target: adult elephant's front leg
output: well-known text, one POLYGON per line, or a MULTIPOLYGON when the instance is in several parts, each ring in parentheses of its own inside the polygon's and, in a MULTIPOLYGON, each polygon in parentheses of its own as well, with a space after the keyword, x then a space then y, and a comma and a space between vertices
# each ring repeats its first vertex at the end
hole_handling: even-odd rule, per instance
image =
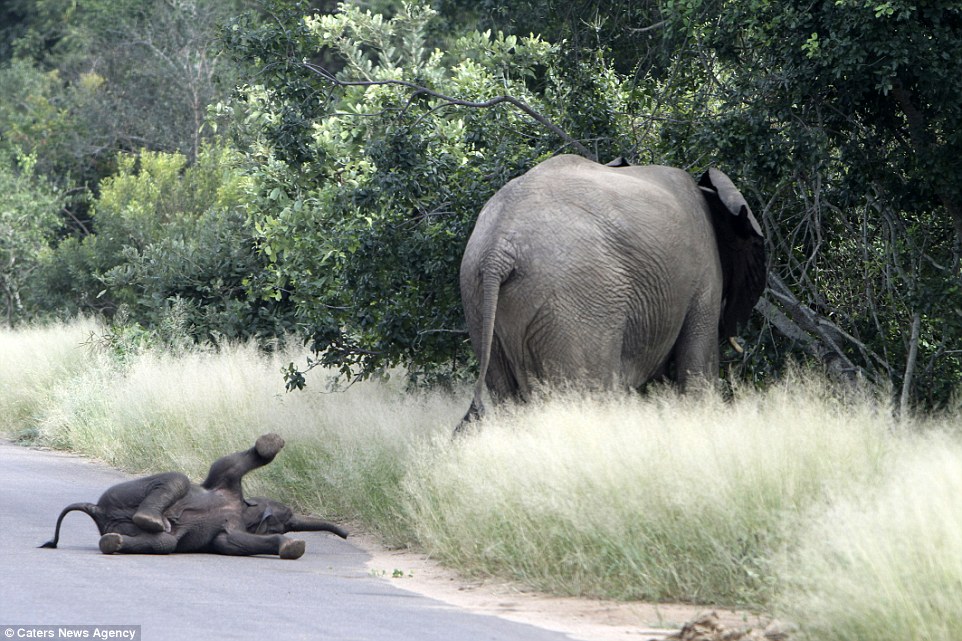
POLYGON ((280 534, 266 535, 258 535, 239 530, 229 530, 218 535, 212 542, 212 551, 219 554, 245 556, 262 554, 277 555, 284 559, 298 559, 305 553, 305 541, 297 539, 291 539, 280 534))

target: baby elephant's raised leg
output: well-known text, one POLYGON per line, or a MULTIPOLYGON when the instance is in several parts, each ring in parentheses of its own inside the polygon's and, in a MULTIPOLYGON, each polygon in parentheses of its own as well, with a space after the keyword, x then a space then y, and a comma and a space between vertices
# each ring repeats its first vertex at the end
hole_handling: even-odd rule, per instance
POLYGON ((247 450, 222 457, 212 464, 207 477, 202 486, 206 489, 211 490, 218 489, 241 493, 241 478, 249 472, 270 463, 285 445, 284 440, 277 434, 269 433, 258 438, 254 446, 247 450))
POLYGON ((279 534, 267 535, 258 535, 239 530, 230 530, 217 536, 212 543, 212 550, 219 554, 245 556, 262 554, 277 555, 284 559, 298 559, 304 554, 306 546, 303 540, 289 538, 279 534))

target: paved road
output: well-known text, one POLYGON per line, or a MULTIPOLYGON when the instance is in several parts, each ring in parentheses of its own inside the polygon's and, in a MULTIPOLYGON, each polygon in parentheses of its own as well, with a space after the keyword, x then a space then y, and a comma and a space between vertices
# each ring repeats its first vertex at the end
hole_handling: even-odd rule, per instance
POLYGON ((36 548, 51 538, 57 515, 68 502, 95 501, 106 487, 129 477, 121 473, 70 455, 22 448, 0 441, 0 641, 10 625, 139 625, 144 641, 204 639, 270 639, 274 641, 309 639, 398 641, 469 641, 478 640, 559 641, 567 636, 489 616, 466 613, 445 604, 395 587, 387 580, 371 576, 365 566, 367 554, 350 544, 326 533, 302 533, 308 552, 297 561, 283 561, 273 557, 234 558, 209 555, 138 556, 100 554, 97 546, 99 535, 93 522, 83 513, 71 513, 64 521, 58 550, 36 548))

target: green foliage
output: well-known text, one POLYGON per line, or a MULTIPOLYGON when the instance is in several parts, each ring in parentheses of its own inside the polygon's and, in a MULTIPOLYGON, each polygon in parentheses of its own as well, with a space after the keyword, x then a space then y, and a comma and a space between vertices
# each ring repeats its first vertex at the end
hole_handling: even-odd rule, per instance
POLYGON ((50 240, 60 225, 59 212, 64 197, 42 177, 36 174, 36 157, 19 154, 15 159, 0 150, 0 317, 4 323, 10 326, 36 310, 27 309, 30 286, 50 240))
POLYGON ((459 260, 477 212, 498 187, 551 153, 564 149, 564 142, 525 113, 505 103, 483 109, 457 105, 457 101, 476 103, 511 95, 555 123, 562 123, 572 137, 604 140, 595 147, 608 156, 617 126, 627 126, 627 96, 601 56, 580 64, 577 74, 561 73, 557 47, 536 37, 470 32, 432 48, 435 12, 427 7, 407 4, 390 20, 344 3, 337 14, 303 18, 291 11, 281 14, 288 20, 270 34, 267 25, 253 33, 236 24, 226 32, 234 54, 256 67, 260 84, 245 86, 239 99, 221 111, 236 110, 252 176, 250 204, 261 252, 271 261, 265 297, 289 293, 301 317, 314 331, 313 346, 323 363, 340 365, 343 373, 366 375, 401 362, 411 367, 412 376, 447 377, 461 372, 468 353, 457 284, 459 260), (331 51, 344 62, 336 80, 325 70, 301 62, 313 51, 331 51))
POLYGON ((564 56, 574 61, 592 57, 601 51, 621 74, 653 71, 657 74, 670 67, 671 49, 665 46, 659 28, 666 5, 670 7, 670 2, 663 3, 651 0, 438 0, 433 4, 448 19, 453 21, 470 19, 482 29, 504 30, 518 35, 537 34, 561 47, 564 56))
POLYGON ((207 105, 227 93, 232 85, 232 69, 215 50, 214 31, 219 23, 238 10, 243 1, 142 2, 106 0, 89 0, 82 3, 13 0, 7 11, 11 23, 0 35, 0 49, 8 54, 0 58, 0 85, 5 95, 18 97, 0 106, 0 126, 19 147, 38 155, 38 170, 65 187, 93 187, 113 170, 112 162, 118 151, 132 152, 142 148, 180 152, 193 160, 207 134, 204 127, 207 105))
MULTIPOLYGON (((104 229, 94 228, 88 212, 101 181, 115 172, 118 151, 135 152, 143 148, 182 153, 180 163, 194 162, 208 133, 204 128, 208 103, 225 94, 231 85, 231 70, 214 49, 214 26, 239 7, 240 2, 148 2, 92 0, 81 3, 13 0, 3 6, 4 25, 0 32, 0 95, 0 157, 13 157, 22 150, 32 158, 32 171, 64 193, 59 205, 61 242, 54 253, 39 261, 16 263, 18 281, 32 278, 37 285, 16 294, 18 310, 25 317, 113 310, 124 297, 102 279, 128 257, 127 248, 132 247, 131 260, 140 260, 146 237, 155 243, 162 235, 165 214, 154 218, 148 208, 141 212, 138 230, 130 210, 121 228, 112 229, 108 204, 99 220, 104 229)), ((237 327, 225 333, 273 331, 278 323, 263 321, 261 305, 252 310, 230 310, 239 316, 227 322, 224 309, 203 311, 221 317, 196 331, 201 336, 211 327, 237 327)), ((203 220, 193 232, 179 227, 177 233, 217 235, 222 242, 240 242, 238 253, 250 248, 240 214, 231 219, 203 220)), ((197 264, 191 253, 210 261, 211 255, 195 244, 192 251, 168 251, 167 256, 182 257, 181 265, 168 264, 168 272, 197 264)), ((208 272, 225 266, 210 264, 184 276, 185 281, 213 281, 208 272)), ((157 286, 165 293, 150 304, 156 310, 178 290, 166 282, 157 286)), ((23 205, 22 212, 44 209, 42 197, 34 205, 23 205)), ((228 269, 223 278, 233 283, 238 277, 228 269)), ((162 192, 168 186, 159 182, 151 188, 162 192)), ((138 316, 145 322, 156 315, 138 316)), ((239 257, 226 259, 236 266, 239 257)))
MULTIPOLYGON (((770 240, 773 291, 765 304, 795 306, 755 316, 745 336, 749 355, 727 365, 761 383, 778 376, 787 361, 807 357, 901 390, 906 403, 926 408, 947 404, 962 382, 962 316, 955 302, 962 287, 962 183, 957 178, 962 136, 962 14, 954 2, 889 0, 748 1, 737 3, 571 0, 435 0, 430 6, 393 0, 312 4, 275 0, 222 24, 247 3, 11 0, 0 11, 0 139, 8 201, 19 199, 4 242, 19 253, 5 277, 19 292, 4 308, 18 318, 92 311, 121 316, 146 333, 173 322, 194 338, 278 334, 298 323, 310 336, 321 361, 360 376, 405 363, 416 380, 451 379, 470 363, 456 283, 461 252, 480 207, 497 188, 548 155, 569 150, 605 161, 621 154, 633 162, 723 168, 744 190, 770 240), (200 183, 204 141, 212 133, 229 135, 242 156, 246 178, 223 178, 235 195, 218 195, 200 183), (49 211, 56 193, 60 225, 43 216, 27 225, 22 212, 49 211), (802 329, 783 326, 811 313, 818 321, 802 329), (31 158, 30 176, 14 162, 19 153, 31 158), (169 154, 133 158, 142 149, 169 154)), ((304 382, 296 366, 287 369, 295 386, 304 382)))
POLYGON ((220 24, 244 4, 239 0, 195 0, 184 2, 118 2, 110 1, 86 2, 74 22, 77 26, 77 45, 90 47, 85 55, 74 54, 82 68, 95 61, 104 78, 105 90, 100 113, 94 114, 108 123, 105 131, 111 152, 116 149, 133 151, 142 147, 182 153, 191 161, 195 159, 206 136, 205 125, 207 106, 228 93, 233 84, 233 67, 226 64, 216 50, 214 34, 220 24))
POLYGON ((243 210, 244 179, 237 170, 234 152, 225 147, 204 147, 192 166, 182 154, 144 151, 138 156, 120 155, 116 174, 104 180, 91 209, 97 233, 82 239, 68 238, 50 255, 45 265, 48 298, 69 301, 79 310, 94 310, 112 315, 121 309, 127 321, 158 330, 173 317, 186 336, 196 340, 280 336, 290 329, 282 301, 249 300, 248 281, 263 270, 243 210))
MULTIPOLYGON (((927 408, 945 403, 962 380, 962 362, 955 347, 962 336, 962 319, 956 301, 962 282, 959 265, 962 236, 962 187, 956 170, 962 150, 962 134, 957 125, 962 115, 962 12, 956 3, 868 2, 857 0, 817 2, 745 2, 722 6, 708 3, 677 4, 668 28, 688 44, 684 62, 692 69, 708 68, 711 92, 701 100, 697 115, 702 125, 694 130, 686 120, 663 127, 662 135, 679 148, 719 159, 759 200, 772 246, 773 273, 807 306, 838 325, 843 355, 875 381, 912 387, 916 401, 927 408), (915 340, 910 330, 917 316, 921 328, 915 340), (917 363, 911 360, 913 343, 918 349, 917 363)), ((792 351, 794 345, 777 337, 756 353, 755 370, 761 373, 792 351)))
POLYGON ((82 73, 69 83, 58 70, 45 71, 30 60, 15 59, 6 64, 0 64, 0 92, 11 99, 0 102, 0 126, 4 133, 0 141, 0 148, 9 153, 22 149, 36 157, 36 170, 61 186, 66 186, 74 179, 82 181, 109 171, 110 163, 108 159, 95 152, 93 148, 103 143, 103 123, 97 120, 98 103, 105 99, 104 78, 94 71, 82 73))

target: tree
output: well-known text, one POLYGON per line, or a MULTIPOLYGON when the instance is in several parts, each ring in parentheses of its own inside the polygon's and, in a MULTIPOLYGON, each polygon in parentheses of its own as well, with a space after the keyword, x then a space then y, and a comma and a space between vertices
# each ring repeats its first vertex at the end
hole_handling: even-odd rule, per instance
POLYGON ((180 152, 192 161, 198 154, 203 140, 207 106, 227 94, 233 85, 232 68, 222 62, 214 37, 219 25, 239 9, 240 2, 213 2, 201 0, 180 0, 176 2, 127 2, 124 11, 119 11, 116 2, 111 1, 104 6, 109 16, 92 9, 87 37, 94 53, 83 63, 98 69, 105 80, 106 106, 101 116, 107 117, 114 126, 112 133, 121 149, 134 150, 141 148, 180 152))
POLYGON ((35 128, 19 128, 22 148, 38 154, 38 168, 63 184, 93 186, 114 169, 109 165, 118 150, 133 152, 143 148, 182 153, 193 160, 205 136, 206 106, 229 93, 233 85, 232 65, 224 64, 214 37, 220 24, 243 7, 243 1, 180 0, 176 2, 92 1, 77 4, 39 0, 33 3, 15 2, 8 10, 16 21, 7 32, 7 50, 14 54, 9 63, 15 68, 33 67, 47 77, 44 91, 31 94, 47 103, 49 114, 34 108, 35 128))
POLYGON ((265 296, 290 296, 310 333, 321 362, 339 365, 345 373, 366 375, 398 363, 408 365, 414 378, 463 374, 469 351, 459 299, 457 277, 461 254, 477 212, 498 187, 549 154, 566 149, 611 158, 615 129, 630 127, 630 99, 601 55, 584 61, 582 79, 590 84, 574 87, 558 71, 558 48, 539 38, 470 31, 434 49, 436 12, 425 6, 406 5, 390 20, 343 2, 337 14, 304 18, 294 5, 274 4, 275 18, 256 30, 239 23, 225 32, 234 55, 252 65, 257 84, 246 85, 239 99, 222 110, 235 110, 252 175, 251 212, 262 251, 271 261, 265 296), (336 74, 312 61, 324 55, 341 59, 341 71, 336 74), (603 116, 590 122, 575 116, 585 111, 603 116))
POLYGON ((471 26, 483 30, 501 31, 520 36, 535 34, 559 46, 565 58, 574 61, 592 57, 601 51, 618 72, 627 77, 637 73, 639 78, 653 71, 657 75, 671 67, 671 49, 664 43, 665 3, 644 0, 439 0, 434 5, 445 19, 454 21, 460 26, 471 26))
POLYGON ((36 159, 20 153, 14 163, 6 159, 6 153, 0 153, 0 183, 0 311, 6 324, 11 327, 28 315, 31 310, 25 309, 25 294, 29 289, 35 273, 50 240, 59 226, 58 213, 63 200, 62 195, 45 180, 35 172, 36 159))
POLYGON ((962 149, 962 134, 957 125, 962 114, 962 11, 955 2, 829 0, 816 2, 700 4, 677 3, 670 28, 688 38, 687 65, 700 69, 711 85, 718 110, 705 110, 702 128, 678 139, 737 166, 745 182, 755 185, 762 195, 776 260, 767 316, 782 333, 839 368, 898 384, 906 407, 914 385, 916 399, 929 406, 946 401, 962 375, 958 342, 962 335, 962 319, 956 301, 962 280, 959 258, 962 235, 962 187, 956 170, 962 149))
POLYGON ((95 73, 86 74, 68 84, 57 70, 45 71, 32 61, 24 59, 15 59, 6 64, 0 64, 0 92, 11 98, 0 103, 0 120, 4 134, 0 141, 0 148, 6 152, 6 158, 13 158, 21 150, 34 157, 34 170, 43 175, 66 191, 87 177, 97 176, 106 169, 103 158, 98 156, 94 147, 102 141, 95 131, 97 124, 83 117, 101 98, 103 79, 95 73))

